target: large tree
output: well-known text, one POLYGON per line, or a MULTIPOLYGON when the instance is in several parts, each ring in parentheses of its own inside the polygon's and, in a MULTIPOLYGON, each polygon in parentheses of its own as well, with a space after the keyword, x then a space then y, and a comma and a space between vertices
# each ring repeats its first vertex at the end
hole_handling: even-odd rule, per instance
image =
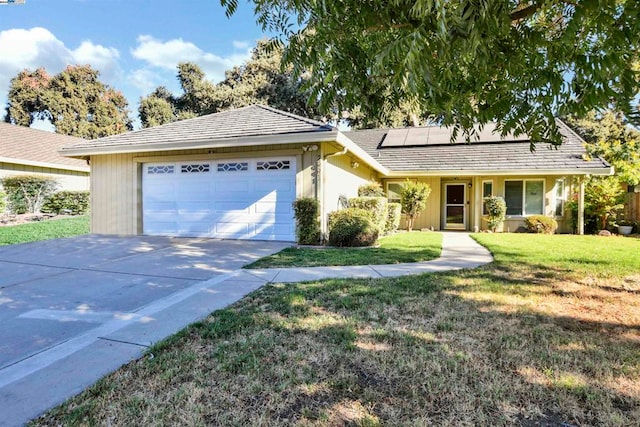
POLYGON ((569 117, 566 122, 587 141, 586 148, 589 155, 602 157, 614 167, 616 175, 620 181, 633 185, 640 184, 640 132, 629 126, 622 113, 609 110, 602 112, 591 112, 582 118, 569 117))
MULTIPOLYGON (((537 141, 562 142, 553 117, 570 113, 582 115, 591 110, 613 105, 632 120, 640 121, 633 99, 639 92, 637 67, 640 41, 640 2, 634 0, 252 0, 259 23, 286 47, 285 60, 294 66, 294 73, 309 73, 312 98, 320 100, 323 107, 349 111, 357 106, 369 117, 375 118, 385 114, 386 105, 400 106, 404 101, 417 105, 419 111, 430 111, 446 124, 455 124, 457 129, 472 129, 473 124, 497 120, 502 131, 527 132, 537 141)), ((230 16, 237 10, 239 0, 220 0, 230 16)))
POLYGON ((301 87, 307 76, 295 77, 292 72, 292 67, 281 68, 282 49, 271 49, 266 41, 259 41, 250 58, 246 63, 226 71, 224 80, 216 84, 206 79, 205 74, 198 65, 191 63, 182 63, 178 65, 177 77, 183 93, 175 97, 163 87, 158 88, 148 96, 141 99, 139 111, 143 128, 186 118, 240 107, 256 103, 264 104, 296 114, 309 117, 319 117, 319 113, 314 103, 309 103, 310 93, 301 87))
POLYGON ((57 133, 91 139, 121 133, 132 129, 131 120, 128 116, 128 103, 122 93, 99 81, 99 72, 88 65, 69 66, 58 74, 51 76, 42 67, 34 71, 24 70, 11 80, 5 119, 6 122, 29 127, 36 119, 50 120, 57 133))

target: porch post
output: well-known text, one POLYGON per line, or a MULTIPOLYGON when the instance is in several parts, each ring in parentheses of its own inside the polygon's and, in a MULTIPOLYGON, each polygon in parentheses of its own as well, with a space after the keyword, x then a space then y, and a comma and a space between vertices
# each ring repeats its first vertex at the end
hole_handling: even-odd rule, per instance
POLYGON ((577 233, 579 235, 584 235, 584 214, 585 208, 584 204, 585 188, 585 177, 581 175, 578 179, 579 188, 578 195, 578 210, 577 233))
POLYGON ((471 231, 475 232, 479 232, 481 227, 482 207, 482 193, 481 182, 479 177, 472 178, 473 182, 474 196, 472 200, 473 222, 473 226, 471 231))

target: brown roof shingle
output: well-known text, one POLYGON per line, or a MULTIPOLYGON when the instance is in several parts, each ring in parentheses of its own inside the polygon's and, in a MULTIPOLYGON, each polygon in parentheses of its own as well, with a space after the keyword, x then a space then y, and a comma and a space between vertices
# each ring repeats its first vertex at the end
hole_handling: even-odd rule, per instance
POLYGON ((65 149, 76 149, 135 146, 141 149, 150 144, 166 144, 180 142, 206 141, 247 137, 333 131, 333 127, 327 124, 262 105, 252 105, 245 107, 206 115, 153 127, 88 141, 74 145, 67 145, 65 149))
POLYGON ((62 147, 83 142, 83 139, 16 125, 5 123, 0 123, 0 157, 10 159, 21 165, 25 161, 51 164, 57 165, 62 169, 69 167, 89 169, 85 161, 61 156, 58 152, 62 147))

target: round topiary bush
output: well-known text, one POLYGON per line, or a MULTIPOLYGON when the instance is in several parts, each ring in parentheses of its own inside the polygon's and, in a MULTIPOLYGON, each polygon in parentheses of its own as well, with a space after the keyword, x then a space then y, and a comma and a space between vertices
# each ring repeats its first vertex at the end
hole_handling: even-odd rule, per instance
POLYGON ((379 228, 371 219, 370 213, 365 210, 356 208, 349 208, 343 210, 331 213, 329 221, 329 244, 334 246, 345 247, 352 247, 371 246, 377 241, 379 234, 379 228))

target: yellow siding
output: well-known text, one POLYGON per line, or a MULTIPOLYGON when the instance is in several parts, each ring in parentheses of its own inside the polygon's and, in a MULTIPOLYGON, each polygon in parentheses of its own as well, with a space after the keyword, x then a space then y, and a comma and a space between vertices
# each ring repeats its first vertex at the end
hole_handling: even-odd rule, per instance
POLYGON ((99 155, 91 157, 91 232, 101 234, 135 235, 142 233, 142 202, 141 163, 148 162, 177 161, 188 156, 194 156, 204 160, 214 160, 220 158, 244 157, 255 156, 266 157, 284 155, 296 155, 299 175, 295 178, 298 185, 298 196, 313 197, 315 193, 312 172, 312 167, 321 150, 313 152, 303 152, 300 144, 278 145, 234 148, 234 147, 192 150, 179 150, 164 152, 151 152, 128 154, 99 155))
POLYGON ((349 153, 328 157, 325 156, 341 152, 340 148, 332 144, 326 144, 323 148, 323 155, 327 159, 323 162, 322 181, 321 191, 323 195, 321 199, 322 207, 322 223, 326 225, 326 220, 328 213, 340 209, 339 201, 340 195, 349 198, 357 196, 358 187, 366 183, 373 181, 379 181, 379 177, 377 173, 358 158, 349 153))
POLYGON ((89 172, 71 171, 51 168, 47 168, 0 162, 0 178, 9 176, 26 175, 39 175, 54 178, 59 183, 57 190, 74 191, 84 191, 89 190, 89 172))
MULTIPOLYGON (((483 180, 493 180, 494 191, 494 195, 504 197, 504 184, 506 180, 544 180, 544 190, 545 194, 544 201, 544 214, 554 218, 558 223, 558 233, 571 233, 571 213, 565 208, 563 217, 554 217, 555 201, 555 184, 557 179, 563 178, 563 176, 484 176, 478 178, 479 183, 483 180)), ((503 227, 503 231, 508 232, 513 232, 524 226, 524 217, 515 216, 513 217, 507 217, 503 227)), ((571 177, 565 177, 567 198, 573 193, 570 187, 571 177)), ((485 216, 481 222, 481 230, 487 230, 485 216)))

